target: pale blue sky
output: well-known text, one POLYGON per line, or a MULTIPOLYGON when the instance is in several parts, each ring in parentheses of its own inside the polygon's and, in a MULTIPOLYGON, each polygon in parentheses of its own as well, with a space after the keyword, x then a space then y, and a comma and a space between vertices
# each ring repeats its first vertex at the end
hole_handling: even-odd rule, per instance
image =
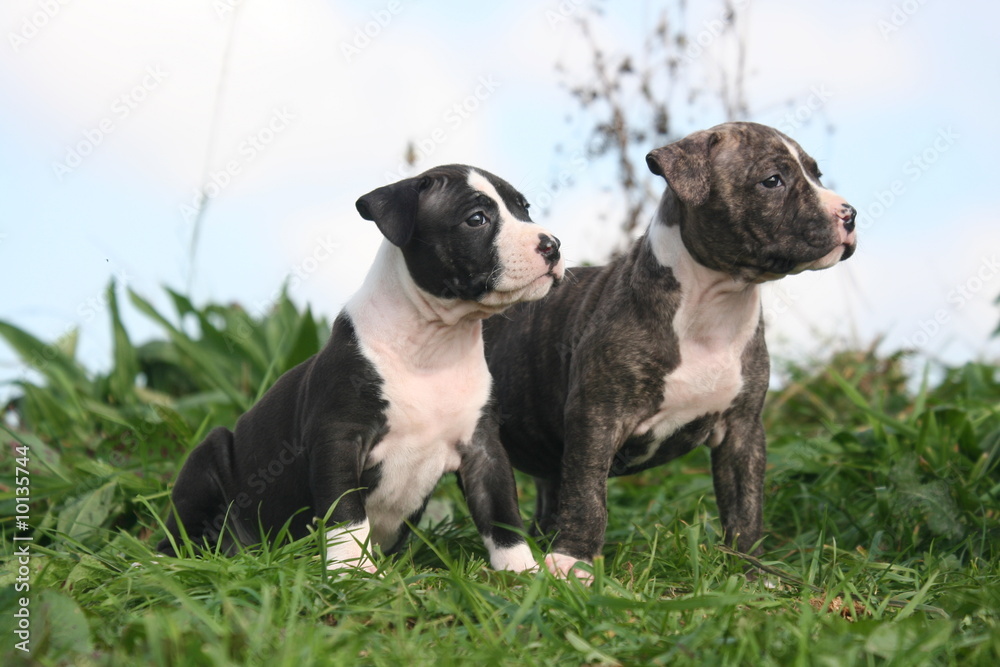
MULTIPOLYGON (((376 229, 358 217, 352 203, 395 170, 407 141, 422 141, 434 151, 419 166, 463 161, 495 171, 537 200, 545 198, 544 182, 566 168, 578 185, 557 195, 542 222, 558 234, 571 261, 599 260, 615 237, 620 203, 602 193, 612 176, 609 165, 571 159, 582 144, 582 126, 564 122, 576 105, 558 84, 556 60, 581 77, 587 72, 576 29, 552 18, 575 3, 359 2, 244 0, 240 5, 221 101, 212 172, 236 165, 229 182, 209 204, 195 266, 192 296, 264 309, 286 276, 299 276, 292 297, 331 318, 360 283, 379 241, 376 229), (378 17, 385 23, 357 53, 343 47, 378 17)), ((1000 24, 1000 4, 985 2, 790 2, 746 1, 750 119, 782 127, 818 160, 829 184, 861 210, 859 252, 852 260, 824 273, 792 277, 767 290, 769 334, 779 353, 824 350, 828 339, 864 343, 884 333, 887 349, 914 343, 930 356, 957 362, 1000 351, 987 337, 1000 316, 992 301, 1000 291, 1000 228, 992 199, 1000 91, 995 26, 1000 24), (818 109, 810 123, 795 128, 786 115, 811 104, 818 109)), ((0 6, 0 212, 0 316, 48 340, 79 326, 81 358, 92 368, 106 365, 111 341, 101 294, 113 274, 166 310, 162 286, 186 287, 191 224, 184 215, 202 178, 216 87, 233 16, 224 0, 133 3, 122 0, 62 5, 20 0, 0 6), (97 144, 76 166, 71 150, 97 144)), ((640 40, 661 6, 658 2, 610 3, 599 36, 609 51, 621 52, 640 40)), ((689 10, 687 21, 691 35, 710 34, 720 6, 706 1, 689 10)), ((691 76, 715 77, 725 44, 710 43, 692 65, 691 76)), ((709 109, 679 115, 677 130, 694 131, 722 120, 709 109)), ((0 342, 0 379, 16 378, 24 369, 0 342)), ((157 330, 131 310, 126 325, 139 341, 157 330)))

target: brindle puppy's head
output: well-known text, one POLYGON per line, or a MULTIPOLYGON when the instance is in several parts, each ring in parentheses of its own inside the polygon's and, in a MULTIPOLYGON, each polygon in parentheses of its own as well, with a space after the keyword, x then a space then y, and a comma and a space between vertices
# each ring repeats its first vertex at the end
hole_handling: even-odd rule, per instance
POLYGON ((748 282, 760 282, 807 270, 825 269, 851 256, 856 249, 855 210, 842 197, 822 186, 817 164, 796 142, 773 128, 754 123, 733 122, 696 132, 683 139, 648 153, 646 162, 653 173, 664 176, 669 186, 660 207, 660 224, 680 224, 681 237, 687 249, 698 263, 748 282))

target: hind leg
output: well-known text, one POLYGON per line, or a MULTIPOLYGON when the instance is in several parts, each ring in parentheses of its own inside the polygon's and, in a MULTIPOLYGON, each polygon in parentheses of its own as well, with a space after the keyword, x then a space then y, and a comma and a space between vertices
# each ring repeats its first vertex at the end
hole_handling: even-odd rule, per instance
MULTIPOLYGON (((210 432, 204 441, 192 451, 179 473, 171 495, 173 506, 167 520, 167 531, 177 544, 182 543, 181 524, 192 543, 215 545, 226 524, 232 526, 234 519, 229 516, 229 500, 226 493, 231 470, 233 435, 227 428, 219 427, 210 432)), ((157 551, 170 556, 177 555, 169 538, 164 538, 157 546, 157 551)), ((227 529, 223 545, 228 552, 235 544, 227 529)))

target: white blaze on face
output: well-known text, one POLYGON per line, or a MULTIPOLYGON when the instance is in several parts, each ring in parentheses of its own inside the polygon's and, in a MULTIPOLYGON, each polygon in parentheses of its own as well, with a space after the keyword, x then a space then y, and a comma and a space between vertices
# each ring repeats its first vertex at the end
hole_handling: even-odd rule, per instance
POLYGON ((804 167, 794 146, 783 138, 782 141, 795 160, 807 182, 812 186, 818 197, 823 210, 827 213, 834 232, 840 241, 839 245, 822 258, 797 266, 791 273, 797 273, 808 270, 819 270, 828 268, 837 264, 842 258, 847 246, 852 245, 856 242, 856 233, 854 229, 848 231, 838 214, 847 204, 845 199, 831 190, 822 186, 804 167))
POLYGON ((536 224, 519 220, 510 212, 504 200, 486 177, 472 170, 467 181, 471 187, 484 193, 496 202, 499 208, 500 219, 493 222, 500 226, 495 241, 499 263, 499 274, 496 278, 493 289, 480 300, 482 304, 494 306, 502 306, 543 297, 551 287, 554 278, 562 278, 565 264, 561 258, 552 268, 538 250, 542 235, 552 236, 550 232, 536 224))

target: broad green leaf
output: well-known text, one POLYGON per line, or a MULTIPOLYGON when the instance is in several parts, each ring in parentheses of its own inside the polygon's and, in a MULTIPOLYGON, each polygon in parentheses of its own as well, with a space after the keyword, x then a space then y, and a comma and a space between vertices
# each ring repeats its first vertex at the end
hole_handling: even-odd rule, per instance
POLYGON ((73 358, 69 356, 61 349, 59 344, 47 344, 19 328, 7 322, 0 321, 0 334, 14 349, 23 362, 38 371, 44 376, 51 379, 53 373, 59 370, 68 381, 59 383, 71 385, 75 382, 83 384, 87 382, 85 371, 73 358))
POLYGON ((589 664, 612 665, 620 665, 621 663, 613 657, 593 646, 581 637, 571 631, 567 631, 565 636, 570 645, 578 651, 583 654, 583 659, 589 664))
POLYGON ((40 466, 66 481, 70 480, 68 474, 61 464, 61 453, 59 448, 50 446, 31 433, 21 432, 15 432, 0 420, 0 429, 8 434, 15 442, 28 447, 28 457, 30 462, 35 465, 30 469, 34 470, 40 466))
POLYGON ((307 307, 298 322, 289 352, 285 357, 284 370, 290 369, 316 354, 320 350, 316 324, 311 313, 311 309, 307 307))
POLYGON ((167 331, 171 339, 183 354, 189 357, 196 367, 209 382, 224 392, 234 404, 242 410, 250 408, 250 403, 246 396, 242 394, 210 355, 203 350, 185 334, 179 330, 142 298, 130 290, 130 297, 137 308, 162 325, 167 331))
POLYGON ((34 628, 33 652, 47 656, 47 664, 83 664, 83 659, 88 659, 93 652, 90 630, 85 614, 71 597, 54 590, 48 589, 39 592, 33 601, 36 615, 34 628))
POLYGON ((835 370, 831 368, 829 372, 841 388, 845 394, 857 408, 861 410, 880 423, 891 427, 900 433, 913 438, 917 437, 918 433, 917 429, 871 407, 867 399, 852 385, 835 370))
POLYGON ((110 389, 113 396, 119 403, 125 404, 135 402, 134 386, 139 369, 136 353, 122 322, 118 305, 115 282, 113 280, 107 287, 107 302, 110 313, 113 336, 113 350, 114 366, 109 376, 110 389))
POLYGON ((945 644, 951 636, 955 628, 955 623, 950 620, 940 619, 923 623, 885 623, 875 628, 868 637, 865 643, 866 650, 884 659, 924 656, 945 644))
POLYGON ((113 509, 115 492, 117 485, 117 481, 110 481, 99 487, 86 493, 64 508, 59 514, 57 526, 58 531, 65 534, 74 540, 83 541, 88 537, 101 528, 113 509))
POLYGON ((93 587, 99 585, 105 581, 108 577, 113 575, 102 562, 93 556, 85 553, 66 577, 65 582, 66 588, 70 590, 78 586, 93 587))

